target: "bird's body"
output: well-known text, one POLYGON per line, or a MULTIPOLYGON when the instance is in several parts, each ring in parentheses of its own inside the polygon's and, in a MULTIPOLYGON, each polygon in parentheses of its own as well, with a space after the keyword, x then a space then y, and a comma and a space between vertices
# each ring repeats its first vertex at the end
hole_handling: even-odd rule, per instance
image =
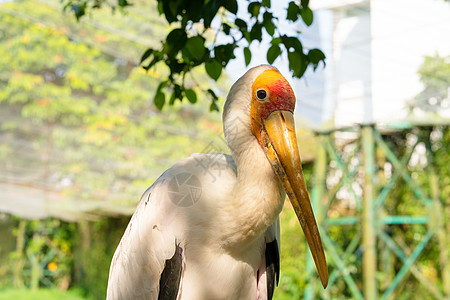
MULTIPOLYGON (((163 262, 173 257, 178 244, 183 250, 184 267, 182 277, 182 299, 268 299, 263 297, 257 298, 257 288, 261 292, 266 290, 266 281, 256 277, 265 273, 265 244, 275 240, 279 235, 277 216, 281 209, 284 198, 275 180, 267 185, 268 195, 263 189, 247 190, 250 194, 264 194, 279 198, 277 211, 271 217, 249 214, 254 211, 246 209, 246 205, 265 205, 242 198, 234 198, 232 193, 237 182, 237 171, 231 156, 220 154, 196 154, 179 162, 169 169, 145 192, 118 248, 111 269, 110 285, 116 282, 114 291, 118 293, 108 295, 116 299, 158 299, 160 274, 163 270, 163 262), (137 275, 126 284, 119 284, 129 270, 133 270, 131 275, 137 275), (122 248, 129 244, 139 245, 132 251, 122 248), (242 203, 231 204, 228 199, 235 199, 242 203), (175 191, 174 181, 179 185, 179 191, 175 191), (234 204, 243 209, 233 210, 234 204), (141 295, 142 287, 149 290, 141 295), (154 294, 154 298, 148 297, 147 292, 154 294), (240 221, 228 222, 227 218, 240 221), (216 211, 223 211, 222 215, 217 215, 216 211), (249 239, 253 239, 252 243, 244 243, 249 239), (148 255, 153 249, 154 255, 148 255), (184 200, 181 195, 188 195, 184 200), (235 214, 242 214, 238 219, 235 214), (229 286, 235 287, 231 292, 229 286), (172 192, 171 198, 166 196, 172 192), (151 269, 156 265, 156 270, 151 269)), ((264 178, 262 170, 255 169, 249 175, 251 181, 264 178)), ((268 170, 273 174, 270 164, 268 170)))
MULTIPOLYGON (((195 154, 177 163, 169 169, 144 193, 115 253, 110 270, 107 299, 271 299, 274 287, 278 280, 279 223, 278 216, 283 206, 285 195, 285 181, 276 170, 264 149, 262 139, 254 135, 254 121, 249 117, 252 92, 251 85, 262 72, 275 70, 269 66, 260 66, 249 71, 232 88, 224 108, 224 132, 233 156, 218 154, 195 154)), ((265 128, 260 134, 265 134, 265 128)))

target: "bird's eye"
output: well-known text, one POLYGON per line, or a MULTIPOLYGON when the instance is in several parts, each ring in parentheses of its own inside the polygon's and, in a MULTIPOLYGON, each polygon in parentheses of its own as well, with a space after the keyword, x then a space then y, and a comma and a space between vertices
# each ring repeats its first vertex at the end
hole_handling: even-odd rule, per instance
POLYGON ((267 91, 263 89, 260 89, 256 91, 256 94, 257 100, 261 101, 265 101, 268 97, 268 95, 267 91))

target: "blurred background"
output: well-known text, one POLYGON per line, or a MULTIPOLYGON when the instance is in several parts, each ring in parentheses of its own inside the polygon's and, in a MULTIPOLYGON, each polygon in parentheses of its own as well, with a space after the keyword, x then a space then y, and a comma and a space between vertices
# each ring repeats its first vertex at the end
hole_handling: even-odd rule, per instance
MULTIPOLYGON (((64 12, 59 0, 36 0, 0 1, 0 299, 104 299, 111 258, 142 193, 173 163, 195 152, 229 152, 223 138, 220 112, 210 112, 205 90, 211 89, 224 98, 232 83, 245 72, 244 55, 238 50, 219 81, 212 81, 202 70, 195 73, 196 104, 178 102, 160 111, 153 105, 153 96, 166 70, 158 67, 146 71, 139 67, 139 59, 146 48, 160 43, 171 28, 157 12, 156 2, 135 1, 124 11, 98 10, 77 22, 72 15, 64 12)), ((322 290, 297 219, 288 202, 281 215, 281 278, 274 299, 450 299, 450 181, 449 172, 450 132, 450 8, 448 0, 309 1, 314 13, 314 23, 309 27, 294 23, 306 48, 320 47, 328 58, 316 71, 308 69, 301 80, 290 77, 286 56, 273 63, 292 83, 298 99, 296 112, 299 146, 329 265, 330 281, 327 291, 322 290)), ((260 48, 264 55, 254 55, 249 67, 266 63, 265 54, 270 45, 267 33, 260 44, 250 46, 254 54, 260 48)), ((273 9, 283 27, 288 1, 272 2, 273 9)), ((245 19, 247 1, 239 1, 239 13, 245 19)), ((223 100, 217 104, 222 111, 223 100)))

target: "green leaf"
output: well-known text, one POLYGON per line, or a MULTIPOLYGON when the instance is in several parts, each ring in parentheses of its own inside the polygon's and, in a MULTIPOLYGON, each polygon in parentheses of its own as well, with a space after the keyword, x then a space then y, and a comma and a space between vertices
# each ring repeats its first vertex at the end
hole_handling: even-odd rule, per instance
POLYGON ((213 59, 210 59, 205 62, 205 69, 207 73, 212 79, 217 80, 220 76, 222 70, 222 66, 217 60, 213 59))
MULTIPOLYGON (((203 7, 204 22, 204 26, 207 28, 209 28, 211 24, 212 21, 217 13, 219 9, 221 4, 221 0, 209 0, 203 7)), ((171 1, 166 1, 169 2, 173 2, 171 1)))
POLYGON ((303 53, 303 47, 301 43, 298 39, 298 38, 284 35, 280 37, 287 50, 290 52, 293 50, 300 53, 303 53))
POLYGON ((176 99, 176 95, 175 92, 172 92, 172 93, 169 100, 169 105, 173 105, 174 104, 176 99))
POLYGON ((299 53, 299 52, 294 51, 288 53, 289 67, 289 69, 293 71, 293 75, 298 78, 299 78, 303 75, 306 70, 307 64, 306 56, 299 53))
POLYGON ((173 90, 171 96, 169 100, 169 105, 173 105, 177 99, 181 101, 182 101, 183 97, 182 90, 181 86, 178 84, 173 84, 173 90))
POLYGON ((250 63, 252 55, 250 50, 249 47, 245 47, 243 51, 244 52, 245 62, 245 63, 247 67, 250 63))
POLYGON ((300 9, 298 5, 293 1, 291 1, 288 6, 287 13, 287 19, 295 22, 298 18, 299 13, 300 15, 300 9))
POLYGON ((163 1, 158 1, 158 3, 157 7, 159 15, 162 15, 164 12, 163 5, 163 1))
POLYGON ((175 74, 178 74, 182 72, 183 72, 184 68, 185 68, 186 64, 185 62, 181 62, 177 59, 171 59, 165 61, 166 65, 169 67, 172 77, 174 73, 175 74))
POLYGON ((238 9, 238 5, 236 0, 223 0, 222 3, 223 7, 233 14, 237 14, 238 9))
POLYGON ((217 112, 219 111, 219 107, 217 105, 215 101, 212 101, 210 105, 210 111, 217 111, 217 112))
POLYGON ((143 69, 148 70, 152 67, 157 63, 162 60, 163 56, 161 52, 159 51, 153 51, 152 56, 153 54, 153 58, 147 66, 143 66, 143 69))
POLYGON ((308 7, 303 9, 300 11, 300 14, 304 22, 307 26, 310 26, 312 24, 313 20, 313 14, 312 10, 308 7))
POLYGON ((163 107, 165 103, 165 95, 162 91, 158 89, 154 97, 154 99, 153 101, 158 110, 162 110, 163 107))
POLYGON ((191 89, 187 89, 186 91, 185 89, 185 94, 189 102, 193 104, 197 102, 197 96, 195 91, 191 89))
MULTIPOLYGON (((204 17, 203 12, 204 10, 200 8, 204 5, 203 3, 204 1, 195 0, 193 1, 179 1, 179 0, 176 2, 182 2, 183 4, 182 10, 180 14, 181 18, 182 17, 181 21, 182 25, 182 27, 187 27, 188 22, 192 22, 195 23, 200 22, 200 20, 204 17)), ((169 3, 175 1, 168 1, 169 3)), ((162 0, 165 1, 167 0, 162 0)))
POLYGON ((275 32, 275 25, 271 22, 269 22, 264 25, 267 32, 270 36, 273 36, 275 32))
POLYGON ((211 97, 210 111, 219 111, 219 108, 216 103, 218 100, 218 98, 214 91, 211 89, 206 90, 211 97))
POLYGON ((152 54, 154 50, 150 48, 148 49, 147 49, 141 57, 139 65, 140 64, 141 64, 152 54))
POLYGON ((173 30, 168 34, 168 35, 166 39, 166 52, 171 56, 175 55, 175 54, 185 46, 187 39, 187 35, 184 29, 178 28, 173 30))
POLYGON ((261 7, 261 3, 259 2, 253 2, 248 5, 248 11, 251 15, 252 17, 256 17, 260 14, 259 13, 261 7))
POLYGON ((290 70, 294 71, 294 73, 295 75, 295 71, 302 62, 301 55, 298 53, 294 51, 292 52, 288 52, 289 68, 290 70))
POLYGON ((214 48, 214 52, 215 60, 216 60, 221 63, 222 67, 226 66, 231 59, 235 58, 234 51, 235 47, 236 49, 236 44, 234 43, 228 43, 230 44, 219 45, 214 48))
POLYGON ((217 102, 219 99, 212 89, 208 89, 207 91, 209 95, 211 98, 211 105, 209 106, 209 110, 212 111, 219 111, 219 107, 217 106, 217 102))
POLYGON ((308 53, 307 55, 309 60, 313 65, 314 66, 314 70, 316 70, 317 67, 320 62, 323 61, 325 65, 324 59, 325 61, 325 56, 323 52, 321 50, 317 49, 311 49, 308 53))
POLYGON ((218 99, 218 97, 212 89, 208 89, 207 91, 214 101, 217 101, 218 99))
POLYGON ((247 23, 244 20, 237 18, 234 23, 238 27, 242 34, 245 39, 249 42, 250 42, 250 37, 248 31, 247 23))
POLYGON ((180 14, 184 7, 182 5, 186 4, 181 1, 167 1, 161 0, 162 4, 162 9, 166 18, 166 20, 170 23, 174 22, 178 20, 177 18, 179 14, 180 14))
POLYGON ((204 46, 204 38, 200 36, 195 36, 188 39, 185 46, 186 49, 189 53, 190 57, 194 58, 196 60, 201 60, 204 56, 206 52, 206 48, 204 46))
POLYGON ((281 37, 275 37, 277 38, 273 38, 270 43, 273 45, 279 45, 282 41, 281 37))
POLYGON ((273 18, 273 17, 272 13, 266 12, 263 15, 263 25, 270 36, 273 36, 275 32, 275 26, 272 20, 273 18))
POLYGON ((253 40, 258 40, 260 43, 262 40, 262 24, 257 22, 257 23, 254 24, 250 32, 250 39, 253 40))
POLYGON ((269 8, 271 7, 271 0, 262 0, 262 6, 269 8))
POLYGON ((279 46, 277 45, 273 45, 268 49, 267 56, 267 60, 269 64, 272 64, 275 60, 281 53, 281 50, 279 46))
POLYGON ((81 17, 85 15, 87 6, 87 2, 83 2, 85 3, 79 4, 81 5, 75 4, 70 5, 71 8, 74 13, 77 20, 78 21, 79 21, 81 17))
POLYGON ((175 84, 174 87, 174 92, 177 98, 181 100, 182 98, 182 89, 180 85, 179 84, 175 84))
POLYGON ((248 28, 247 24, 244 20, 237 18, 236 18, 235 22, 234 20, 235 25, 239 28, 241 32, 247 32, 247 28, 248 28))
POLYGON ((130 3, 126 0, 118 0, 118 3, 119 7, 123 7, 130 6, 130 3))
POLYGON ((231 26, 229 24, 225 23, 222 24, 222 28, 223 32, 227 35, 230 35, 231 26))

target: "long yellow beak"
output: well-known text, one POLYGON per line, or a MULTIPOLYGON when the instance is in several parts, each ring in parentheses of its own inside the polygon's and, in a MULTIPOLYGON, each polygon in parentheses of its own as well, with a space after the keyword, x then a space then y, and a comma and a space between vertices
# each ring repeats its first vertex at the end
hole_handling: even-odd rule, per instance
POLYGON ((299 152, 296 137, 293 113, 288 111, 273 111, 263 123, 263 127, 261 133, 261 143, 268 159, 271 163, 277 175, 280 179, 291 202, 303 230, 310 249, 323 286, 325 289, 328 283, 328 271, 322 243, 315 218, 312 209, 303 174, 299 152))

